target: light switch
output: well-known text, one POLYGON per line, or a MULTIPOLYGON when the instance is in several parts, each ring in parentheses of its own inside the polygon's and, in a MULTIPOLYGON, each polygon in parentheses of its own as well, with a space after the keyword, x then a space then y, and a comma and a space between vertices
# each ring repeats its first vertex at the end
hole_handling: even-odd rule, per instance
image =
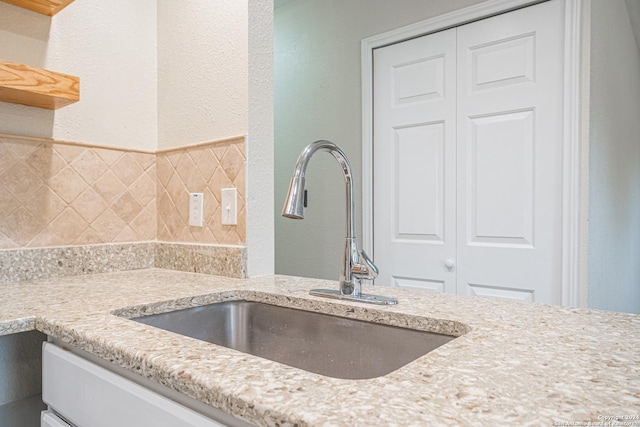
POLYGON ((203 193, 190 193, 189 202, 189 226, 203 227, 203 193))
POLYGON ((221 203, 222 225, 237 225, 237 188, 226 188, 221 190, 221 203))

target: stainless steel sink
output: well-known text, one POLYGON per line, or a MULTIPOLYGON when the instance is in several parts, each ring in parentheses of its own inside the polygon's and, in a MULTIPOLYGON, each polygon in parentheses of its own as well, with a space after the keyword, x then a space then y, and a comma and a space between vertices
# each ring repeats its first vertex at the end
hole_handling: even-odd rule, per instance
POLYGON ((367 379, 385 375, 407 364, 455 338, 451 336, 390 326, 255 302, 243 301, 230 301, 131 319, 136 321, 197 339, 213 343, 325 376, 347 379, 367 379))

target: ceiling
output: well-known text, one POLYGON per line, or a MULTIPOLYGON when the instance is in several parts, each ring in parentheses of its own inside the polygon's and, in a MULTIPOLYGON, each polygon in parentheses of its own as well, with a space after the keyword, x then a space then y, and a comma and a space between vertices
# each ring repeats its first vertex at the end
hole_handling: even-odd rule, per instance
MULTIPOLYGON (((625 0, 627 7, 633 30, 638 48, 640 51, 640 0, 625 0)), ((295 0, 274 0, 274 8, 278 8, 283 6, 294 1, 295 0)))

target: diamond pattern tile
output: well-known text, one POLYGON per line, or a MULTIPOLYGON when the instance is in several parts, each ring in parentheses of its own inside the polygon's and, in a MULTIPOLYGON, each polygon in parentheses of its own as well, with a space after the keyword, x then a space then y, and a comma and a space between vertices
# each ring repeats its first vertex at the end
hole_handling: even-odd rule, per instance
MULTIPOLYGON (((0 223, 4 222, 8 216, 21 206, 21 202, 17 199, 9 192, 4 189, 0 189, 0 223)), ((0 187, 1 188, 1 183, 0 187)))
POLYGON ((2 139, 3 144, 8 152, 12 155, 18 159, 25 159, 38 147, 38 143, 32 140, 25 141, 9 139, 2 139))
POLYGON ((96 181, 93 187, 96 192, 100 194, 107 204, 110 205, 123 193, 127 190, 127 186, 122 183, 110 169, 96 181))
POLYGON ((67 207, 60 215, 53 220, 51 224, 52 228, 61 241, 71 242, 73 243, 89 225, 74 209, 67 207))
POLYGON ((96 154, 94 150, 88 148, 70 164, 76 172, 89 184, 93 184, 108 168, 104 161, 96 154))
POLYGON ((70 203, 87 188, 87 184, 82 178, 71 166, 67 166, 51 180, 50 185, 51 187, 65 202, 70 203))
POLYGON ((167 157, 161 154, 158 156, 156 164, 157 164, 157 178, 159 183, 166 186, 170 179, 171 179, 174 172, 174 168, 167 157))
POLYGON ((41 140, 1 137, 0 142, 0 249, 159 240, 163 241, 230 244, 243 244, 246 235, 245 216, 245 151, 243 138, 154 154, 41 140), (220 189, 232 186, 238 188, 238 226, 222 226, 220 222, 220 189), (188 192, 202 192, 205 196, 204 209, 205 219, 203 228, 188 226, 188 192))
POLYGON ((100 195, 92 188, 88 188, 75 200, 74 207, 75 211, 86 221, 90 223, 108 207, 100 195))
POLYGON ((4 221, 0 225, 0 232, 4 233, 7 237, 20 246, 24 246, 30 240, 31 236, 36 235, 46 224, 39 218, 31 214, 28 210, 23 207, 19 207, 4 221))
POLYGON ((111 169, 115 175, 119 178, 122 183, 128 186, 134 182, 144 171, 142 167, 136 162, 135 157, 132 153, 125 153, 112 167, 111 169))
POLYGON ((222 158, 220 162, 222 168, 228 176, 230 180, 234 180, 239 172, 244 169, 244 165, 245 161, 244 157, 235 146, 231 146, 227 151, 222 158))
POLYGON ((48 224, 56 218, 65 208, 66 204, 51 188, 43 186, 39 191, 35 192, 31 198, 23 205, 28 210, 34 215, 38 215, 48 224))
POLYGON ((123 156, 124 152, 122 150, 112 149, 100 148, 96 148, 93 150, 107 165, 111 166, 123 156))
POLYGON ((42 180, 26 166, 25 162, 18 162, 12 167, 0 176, 0 186, 6 191, 10 193, 18 200, 22 202, 30 198, 32 191, 38 191, 42 185, 42 180))
POLYGON ((72 144, 54 144, 55 149, 62 158, 68 163, 72 162, 76 158, 80 155, 86 150, 86 147, 81 146, 72 144))
POLYGON ((219 162, 212 150, 205 150, 200 156, 197 162, 197 168, 200 173, 204 176, 212 176, 219 162))
POLYGON ((176 167, 177 174, 182 181, 182 182, 186 182, 190 176, 194 173, 195 169, 195 165, 191 158, 188 154, 186 150, 180 157, 180 159, 176 167))
POLYGON ((126 223, 129 223, 142 211, 143 207, 131 194, 128 190, 123 195, 114 202, 112 206, 112 210, 126 223))
POLYGON ((136 180, 128 189, 138 202, 144 206, 155 200, 156 196, 156 184, 153 178, 155 178, 155 174, 149 173, 145 173, 136 180))
POLYGON ((91 227, 94 229, 104 242, 113 242, 114 240, 126 225, 111 209, 106 210, 92 222, 91 227))
MULTIPOLYGON (((6 146, 2 139, 0 139, 0 171, 5 171, 15 164, 18 160, 13 154, 6 146)), ((3 239, 0 235, 0 241, 3 239)))
POLYGON ((9 249, 18 248, 18 245, 5 235, 4 234, 0 232, 0 247, 7 249, 9 249))
POLYGON ((54 149, 51 144, 42 144, 25 159, 26 164, 39 176, 46 181, 49 177, 54 176, 66 166, 66 162, 54 149))

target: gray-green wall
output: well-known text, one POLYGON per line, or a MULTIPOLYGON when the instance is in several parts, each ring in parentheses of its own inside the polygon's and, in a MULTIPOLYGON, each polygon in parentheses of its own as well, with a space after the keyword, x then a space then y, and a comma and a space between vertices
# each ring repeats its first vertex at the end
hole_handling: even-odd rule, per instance
MULTIPOLYGON (((589 155, 588 305, 592 308, 640 313, 640 50, 633 31, 627 3, 632 4, 638 0, 591 0, 590 142, 589 155)), ((640 10, 635 7, 636 17, 640 10)))

